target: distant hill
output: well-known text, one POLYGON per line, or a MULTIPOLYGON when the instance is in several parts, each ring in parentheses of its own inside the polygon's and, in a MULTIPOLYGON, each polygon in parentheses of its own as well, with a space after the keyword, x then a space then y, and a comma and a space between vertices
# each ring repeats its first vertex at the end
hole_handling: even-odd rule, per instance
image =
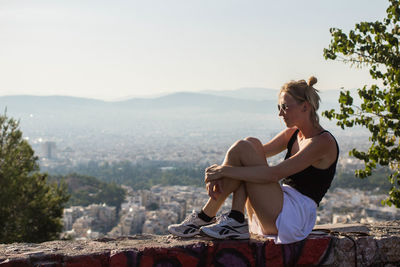
POLYGON ((226 111, 238 110, 242 112, 265 112, 268 107, 273 104, 272 101, 264 100, 265 101, 245 99, 241 99, 225 96, 219 96, 210 94, 182 92, 180 93, 175 93, 160 97, 152 98, 133 98, 128 100, 112 102, 83 98, 63 96, 27 96, 29 95, 3 96, 0 97, 0 108, 6 108, 10 111, 20 113, 27 112, 32 113, 36 111, 49 111, 56 112, 62 110, 67 110, 71 111, 78 110, 82 111, 87 110, 96 110, 100 109, 111 110, 125 109, 139 110, 180 109, 184 108, 189 109, 199 109, 221 111, 228 110, 226 111))
POLYGON ((275 103, 268 100, 259 101, 261 100, 240 99, 227 96, 221 96, 208 94, 185 92, 181 92, 179 93, 175 93, 160 97, 149 99, 138 99, 136 98, 124 101, 112 103, 115 106, 121 106, 139 109, 181 109, 192 109, 208 111, 228 112, 235 111, 255 113, 263 113, 270 110, 270 107, 275 103))
MULTIPOLYGON (((196 93, 190 92, 180 92, 152 98, 134 98, 126 100, 110 102, 85 98, 62 96, 32 96, 26 95, 0 96, 0 113, 7 109, 8 115, 21 120, 21 126, 25 134, 32 137, 44 137, 48 139, 56 136, 60 139, 71 140, 71 136, 103 136, 104 133, 135 136, 148 136, 150 132, 160 136, 164 134, 186 134, 200 132, 236 132, 239 136, 255 133, 257 129, 262 132, 269 130, 281 129, 283 125, 278 115, 277 104, 277 90, 261 88, 242 88, 237 90, 225 91, 212 91, 196 93)), ((339 91, 325 91, 320 93, 323 100, 320 110, 330 109, 338 106, 337 101, 339 91)))
MULTIPOLYGON (((212 95, 228 97, 240 99, 262 101, 267 100, 275 102, 279 101, 278 100, 278 96, 279 90, 275 89, 261 88, 242 88, 234 90, 213 90, 201 91, 201 93, 212 95)), ((337 103, 340 94, 340 90, 324 90, 319 92, 320 96, 322 100, 322 105, 329 105, 337 103)))
POLYGON ((21 119, 21 125, 30 132, 34 131, 37 133, 41 131, 48 133, 75 131, 85 131, 89 129, 96 131, 117 132, 115 133, 138 131, 142 130, 151 131, 157 125, 163 125, 169 128, 179 129, 190 124, 193 129, 200 127, 207 121, 208 127, 231 127, 226 123, 235 123, 235 116, 250 120, 256 116, 268 116, 272 113, 277 120, 276 101, 241 100, 236 98, 197 93, 188 93, 182 92, 149 99, 141 98, 135 98, 123 101, 109 102, 91 99, 61 96, 0 96, 0 113, 7 109, 7 113, 17 119, 21 119))
MULTIPOLYGON (((174 93, 159 97, 149 98, 136 98, 120 101, 108 102, 99 100, 84 98, 64 96, 32 96, 28 95, 0 96, 0 110, 4 110, 6 107, 9 112, 18 114, 25 113, 32 114, 36 112, 50 112, 54 114, 65 111, 72 112, 114 112, 131 110, 138 111, 171 110, 178 110, 214 112, 226 112, 237 111, 247 113, 266 113, 275 112, 278 99, 278 90, 262 88, 241 88, 236 90, 218 91, 203 91, 198 93, 188 92, 182 92, 174 93)), ((339 94, 339 90, 320 91, 323 106, 328 106, 336 105, 339 94)))
POLYGON ((229 97, 233 98, 251 100, 255 100, 259 101, 266 100, 277 101, 278 97, 278 90, 274 89, 260 88, 238 88, 240 89, 232 90, 211 90, 201 91, 200 93, 219 96, 229 97))
POLYGON ((14 109, 18 112, 25 112, 35 110, 43 110, 80 108, 87 107, 99 107, 107 105, 107 102, 99 100, 84 98, 65 96, 43 96, 21 95, 15 95, 11 96, 0 96, 0 108, 4 109, 5 106, 9 109, 14 109))

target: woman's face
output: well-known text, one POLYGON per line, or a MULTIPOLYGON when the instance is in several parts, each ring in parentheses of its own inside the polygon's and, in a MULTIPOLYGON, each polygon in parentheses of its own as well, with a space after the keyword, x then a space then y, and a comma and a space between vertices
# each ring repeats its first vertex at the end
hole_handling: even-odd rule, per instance
POLYGON ((299 103, 289 94, 285 92, 280 93, 278 109, 279 107, 279 116, 282 116, 285 123, 287 127, 291 127, 296 126, 298 122, 304 115, 302 110, 303 104, 304 103, 299 103))

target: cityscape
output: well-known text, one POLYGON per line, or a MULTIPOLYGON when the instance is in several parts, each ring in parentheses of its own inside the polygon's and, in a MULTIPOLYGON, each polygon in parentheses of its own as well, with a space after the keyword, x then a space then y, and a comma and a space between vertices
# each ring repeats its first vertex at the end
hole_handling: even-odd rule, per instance
MULTIPOLYGON (((222 162, 226 151, 236 140, 251 136, 258 138, 265 143, 285 127, 275 112, 266 105, 266 111, 255 110, 251 108, 261 103, 251 102, 247 111, 236 111, 234 105, 229 109, 231 99, 223 99, 227 102, 225 111, 216 112, 215 107, 196 105, 196 101, 186 107, 169 106, 156 110, 146 108, 133 110, 125 107, 123 111, 107 108, 88 111, 82 108, 66 109, 45 108, 43 103, 34 110, 23 111, 10 104, 9 114, 19 119, 24 137, 30 144, 39 158, 40 170, 47 173, 65 175, 76 171, 79 164, 102 163, 111 163, 128 161, 132 164, 139 164, 143 162, 161 162, 159 169, 167 171, 181 165, 200 167, 222 162)), ((120 207, 110 206, 104 203, 93 203, 87 206, 72 206, 65 209, 63 218, 64 228, 62 238, 84 239, 89 238, 114 237, 144 233, 159 234, 167 234, 167 226, 181 221, 194 210, 198 211, 206 201, 208 197, 204 187, 173 185, 155 185, 147 189, 133 188, 125 184, 119 184, 126 192, 126 197, 120 207)), ((400 218, 400 212, 394 207, 381 206, 381 201, 386 198, 378 189, 366 192, 353 188, 334 188, 330 189, 318 208, 317 224, 358 222, 365 223, 400 218)), ((368 145, 368 133, 362 129, 353 128, 344 131, 322 117, 322 125, 334 134, 340 146, 340 156, 336 173, 354 173, 355 169, 363 167, 363 163, 349 156, 349 151, 354 147, 367 149, 368 145)), ((267 160, 273 166, 284 158, 285 151, 267 160)), ((221 213, 229 212, 230 204, 229 198, 222 208, 221 213)), ((191 177, 200 180, 204 177, 191 177)), ((109 177, 108 181, 112 181, 114 177, 109 177)))
MULTIPOLYGON (((136 191, 124 186, 128 193, 125 201, 121 206, 119 219, 116 214, 116 207, 111 207, 104 204, 93 204, 87 207, 76 206, 65 209, 63 218, 64 226, 63 238, 84 239, 93 239, 105 237, 113 238, 137 234, 152 234, 163 235, 168 234, 167 229, 168 225, 180 222, 190 213, 194 210, 198 212, 207 201, 208 196, 204 188, 188 186, 154 186, 149 190, 136 191)), ((380 203, 386 196, 373 194, 355 189, 342 189, 338 188, 327 193, 321 203, 317 213, 317 224, 342 223, 370 223, 388 220, 393 220, 400 217, 400 210, 393 207, 382 207, 380 203)), ((231 201, 228 197, 218 214, 229 212, 231 201)))

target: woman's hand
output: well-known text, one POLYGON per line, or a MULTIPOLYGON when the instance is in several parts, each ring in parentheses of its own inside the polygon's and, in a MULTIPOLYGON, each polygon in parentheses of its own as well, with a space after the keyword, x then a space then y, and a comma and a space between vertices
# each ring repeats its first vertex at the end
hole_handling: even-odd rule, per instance
POLYGON ((215 164, 207 168, 206 167, 205 174, 205 183, 206 183, 217 180, 221 179, 223 177, 222 174, 223 166, 222 166, 215 164))
POLYGON ((223 191, 223 185, 222 174, 222 170, 223 166, 217 165, 215 164, 205 169, 205 181, 208 194, 212 199, 216 200, 218 197, 223 191))
POLYGON ((223 180, 221 179, 206 183, 206 188, 208 192, 208 195, 214 200, 216 200, 218 197, 223 191, 223 180))

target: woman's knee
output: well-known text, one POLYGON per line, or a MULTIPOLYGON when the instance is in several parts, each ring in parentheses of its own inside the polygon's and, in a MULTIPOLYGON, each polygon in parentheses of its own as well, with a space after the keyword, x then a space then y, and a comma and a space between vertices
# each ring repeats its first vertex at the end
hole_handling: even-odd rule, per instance
POLYGON ((250 165, 267 164, 261 143, 261 141, 259 146, 255 145, 251 141, 244 139, 235 142, 230 148, 227 153, 225 163, 229 165, 229 164, 250 165))
POLYGON ((228 153, 228 154, 241 153, 244 151, 249 151, 247 150, 252 149, 252 146, 250 142, 244 139, 242 139, 237 141, 229 148, 228 153))
POLYGON ((246 138, 238 140, 231 146, 230 150, 234 150, 236 151, 238 150, 243 151, 254 150, 259 147, 262 147, 262 143, 256 138, 252 137, 246 137, 246 138))
POLYGON ((263 150, 263 145, 259 139, 258 138, 250 137, 246 137, 244 140, 250 143, 252 143, 251 144, 253 148, 260 156, 265 157, 264 148, 263 150))
POLYGON ((244 140, 249 142, 254 145, 258 147, 263 145, 262 144, 261 141, 257 138, 253 137, 246 137, 244 140))

